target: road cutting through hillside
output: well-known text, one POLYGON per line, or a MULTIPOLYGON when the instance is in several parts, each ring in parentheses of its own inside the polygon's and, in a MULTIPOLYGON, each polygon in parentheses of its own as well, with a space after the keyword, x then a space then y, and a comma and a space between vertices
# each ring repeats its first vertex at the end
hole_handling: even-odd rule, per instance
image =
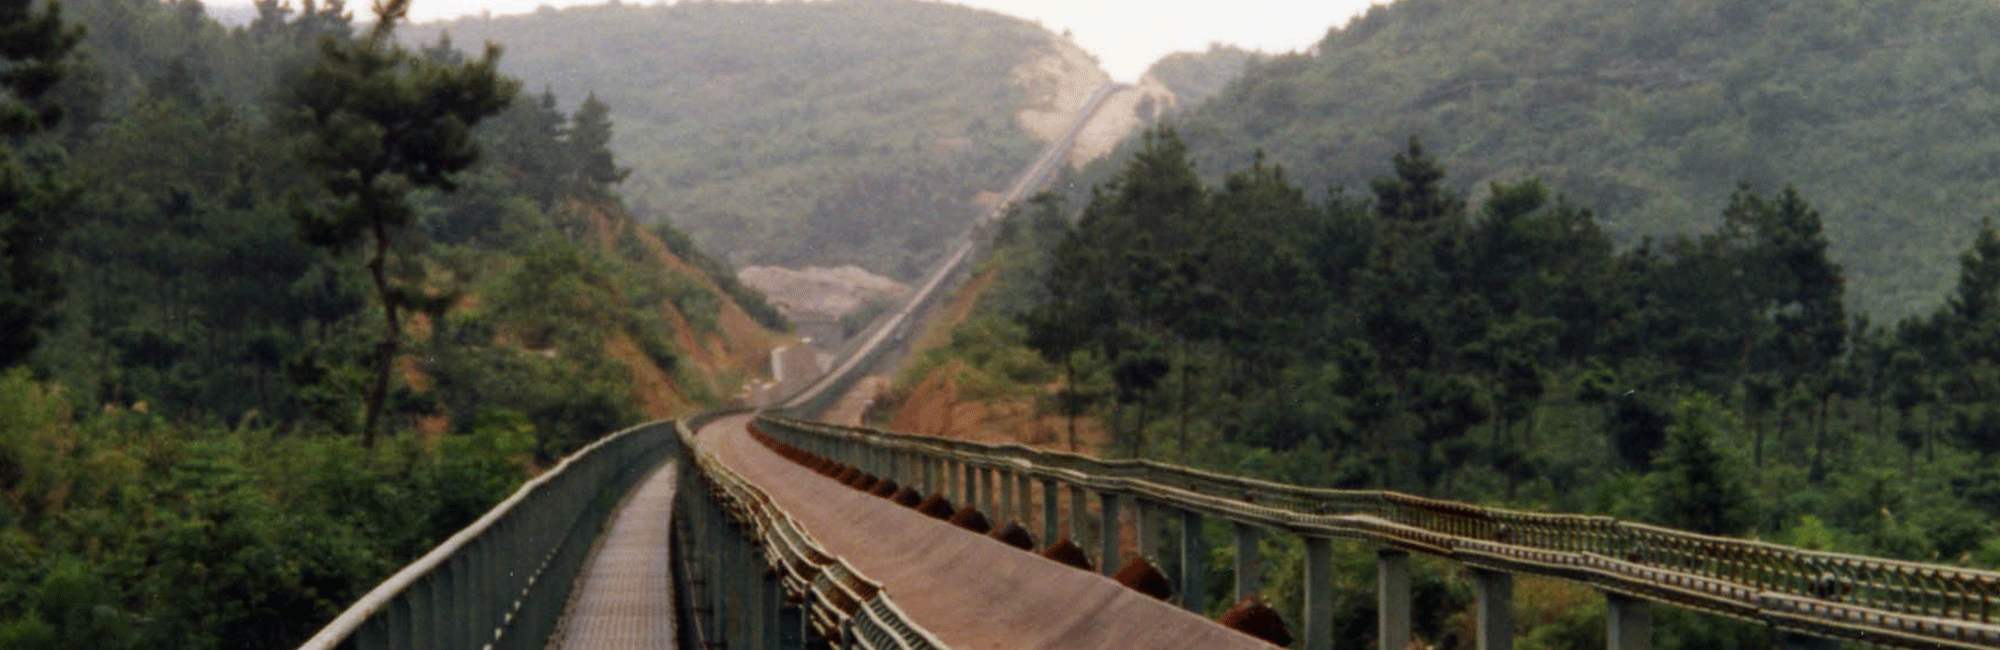
POLYGON ((892 600, 916 622, 953 650, 1047 649, 1052 650, 1112 649, 1146 650, 1194 648, 1268 650, 1273 646, 1171 605, 1133 591, 1101 575, 1068 567, 840 484, 788 460, 753 439, 747 430, 751 415, 738 415, 713 422, 700 431, 696 441, 732 470, 762 490, 828 552, 840 558, 866 578, 882 584, 892 600))

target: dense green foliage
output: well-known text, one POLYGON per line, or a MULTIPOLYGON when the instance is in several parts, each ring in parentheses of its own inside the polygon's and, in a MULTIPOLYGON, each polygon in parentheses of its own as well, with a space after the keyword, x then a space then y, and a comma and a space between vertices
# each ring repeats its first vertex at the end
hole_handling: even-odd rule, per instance
MULTIPOLYGON (((456 191, 454 176, 474 163, 479 151, 471 131, 477 123, 503 110, 518 89, 518 82, 500 77, 497 67, 499 49, 490 43, 478 62, 459 62, 447 47, 432 56, 420 56, 394 43, 390 36, 407 12, 411 0, 385 0, 377 5, 377 20, 362 39, 322 39, 315 60, 288 89, 301 137, 302 157, 331 198, 329 208, 302 206, 293 212, 308 242, 338 251, 368 243, 366 267, 384 318, 362 430, 364 448, 373 444, 403 333, 402 311, 441 302, 421 288, 423 274, 402 271, 405 257, 392 254, 391 247, 418 216, 409 199, 414 190, 456 191), (415 282, 391 282, 391 274, 417 277, 415 282)), ((597 155, 584 157, 585 179, 615 182, 620 178, 595 168, 611 167, 609 151, 601 151, 609 136, 604 106, 591 98, 580 111, 569 140, 595 146, 597 155)))
MULTIPOLYGON (((664 306, 712 328, 726 300, 639 241, 652 235, 625 217, 610 187, 624 177, 613 152, 610 105, 593 99, 566 113, 551 95, 515 95, 515 83, 494 74, 492 53, 475 60, 441 42, 411 52, 353 29, 343 5, 263 3, 252 25, 225 30, 189 1, 73 0, 54 6, 0 3, 0 120, 10 125, 0 142, 0 458, 0 648, 290 648, 394 569, 477 517, 539 466, 642 416, 629 364, 650 364, 673 374, 684 395, 712 395, 716 390, 683 364, 664 306), (370 450, 357 443, 375 392, 388 434, 370 450), (636 345, 644 359, 616 358, 612 340, 636 345)), ((659 228, 686 255, 701 260, 679 232, 659 228)))
MULTIPOLYGON (((15 151, 0 147, 0 368, 14 364, 36 344, 40 330, 53 319, 47 307, 60 290, 49 269, 44 249, 55 228, 56 214, 65 194, 54 178, 16 160, 15 151)), ((43 100, 61 78, 64 58, 80 39, 80 31, 63 23, 59 8, 50 4, 37 10, 29 0, 8 0, 0 4, 0 59, 0 143, 14 141, 54 126, 61 115, 61 105, 43 100)))
MULTIPOLYGON (((1396 490, 1543 510, 1601 513, 1715 534, 1748 535, 1816 548, 1990 567, 2000 565, 1997 490, 2000 336, 1991 314, 2000 301, 2000 233, 1984 226, 1962 257, 1959 287, 1938 310, 1883 328, 1847 311, 1844 268, 1831 261, 1819 211, 1794 187, 1766 195, 1747 185, 1734 190, 1715 231, 1620 250, 1587 208, 1563 200, 1537 181, 1490 185, 1476 203, 1450 190, 1444 168, 1413 138, 1364 192, 1311 197, 1280 168, 1257 158, 1213 187, 1203 183, 1178 132, 1150 131, 1111 181, 1097 186, 1071 222, 1058 197, 1039 196, 998 228, 992 265, 1001 274, 977 315, 935 357, 957 357, 974 376, 1033 385, 991 395, 1047 395, 1043 412, 1094 417, 1111 438, 1103 453, 1142 456, 1300 484, 1396 490), (1026 349, 1044 361, 1023 364, 1026 349)), ((1768 638, 1768 630, 1674 617, 1669 636, 1685 647, 1725 647, 1768 638)), ((1567 632, 1560 621, 1523 632, 1558 647, 1567 632)))
POLYGON ((120 409, 82 414, 71 412, 68 397, 37 383, 19 369, 0 374, 0 561, 10 568, 0 580, 0 647, 24 650, 63 648, 282 648, 294 646, 382 578, 477 517, 528 475, 522 461, 532 442, 528 424, 517 420, 484 422, 471 434, 446 438, 433 448, 411 438, 395 438, 369 452, 343 438, 276 436, 258 429, 194 428, 174 424, 156 414, 120 409))
MULTIPOLYGON (((1998 134, 1981 126, 2000 95, 2000 44, 1988 37, 2000 24, 2000 6, 1978 0, 1923 0, 1919 2, 1678 0, 1636 3, 1601 0, 1406 0, 1374 8, 1344 28, 1332 30, 1311 52, 1260 61, 1225 91, 1175 121, 1208 180, 1247 167, 1260 149, 1309 190, 1357 184, 1374 175, 1380 153, 1417 134, 1477 199, 1489 184, 1537 177, 1593 210, 1620 245, 1714 228, 1734 185, 1745 180, 1762 189, 1796 184, 1821 209, 1833 253, 1852 285, 1851 306, 1885 319, 1929 311, 1953 282, 1952 254, 1976 233, 1978 217, 2000 211, 2000 177, 1993 173, 1998 134)), ((1094 178, 1109 178, 1115 163, 1094 178)))
POLYGON ((917 276, 975 214, 971 200, 979 191, 1000 189, 1037 146, 1016 124, 1016 114, 1033 99, 1010 76, 1017 66, 1052 52, 1047 31, 1025 21, 950 4, 901 0, 845 0, 836 2, 620 4, 541 11, 531 15, 467 19, 414 27, 405 36, 428 42, 441 30, 461 40, 491 40, 509 48, 502 69, 571 99, 591 90, 623 111, 614 151, 634 169, 624 188, 641 220, 674 223, 708 250, 727 251, 732 264, 826 265, 855 264, 902 279, 917 276))

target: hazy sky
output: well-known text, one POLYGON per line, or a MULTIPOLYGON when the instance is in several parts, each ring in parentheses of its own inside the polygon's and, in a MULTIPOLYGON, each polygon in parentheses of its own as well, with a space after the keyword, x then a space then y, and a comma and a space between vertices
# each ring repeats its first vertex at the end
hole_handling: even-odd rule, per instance
MULTIPOLYGON (((1344 25, 1349 18, 1374 3, 1369 0, 964 0, 956 3, 979 7, 1039 22, 1054 31, 1070 30, 1077 44, 1096 55, 1110 74, 1120 81, 1133 81, 1157 58, 1178 50, 1205 50, 1211 41, 1273 53, 1305 49, 1323 37, 1329 27, 1344 25)), ((527 13, 542 5, 602 4, 604 0, 415 0, 412 17, 420 21, 451 18, 488 11, 494 14, 527 13)), ((370 0, 348 0, 357 16, 366 13, 370 0)), ((248 0, 208 0, 213 6, 248 5, 248 0)), ((637 0, 630 4, 648 4, 651 0, 637 0)))

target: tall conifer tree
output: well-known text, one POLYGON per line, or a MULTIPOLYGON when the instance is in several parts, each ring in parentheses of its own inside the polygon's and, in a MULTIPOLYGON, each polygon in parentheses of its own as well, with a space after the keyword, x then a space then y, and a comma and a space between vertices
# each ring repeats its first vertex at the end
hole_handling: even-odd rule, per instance
POLYGON ((49 2, 36 12, 33 0, 0 0, 0 369, 21 362, 38 341, 40 331, 50 323, 59 289, 45 256, 53 241, 61 193, 52 177, 17 160, 12 148, 28 136, 53 126, 61 116, 60 106, 40 101, 62 79, 64 58, 83 36, 81 30, 63 23, 58 5, 49 2))
POLYGON ((456 189, 451 175, 472 165, 479 151, 470 131, 474 124, 505 109, 517 86, 497 71, 499 48, 489 44, 480 60, 451 65, 415 55, 395 43, 390 33, 406 17, 410 0, 384 0, 376 5, 377 23, 359 40, 322 37, 319 57, 291 90, 306 139, 301 154, 322 176, 323 184, 334 200, 327 209, 301 209, 297 215, 309 242, 343 249, 366 241, 371 249, 366 264, 384 315, 384 331, 376 351, 374 380, 368 394, 363 433, 363 446, 372 446, 389 385, 390 371, 401 344, 401 310, 421 294, 419 288, 392 285, 390 267, 397 243, 415 217, 408 195, 417 188, 456 189))

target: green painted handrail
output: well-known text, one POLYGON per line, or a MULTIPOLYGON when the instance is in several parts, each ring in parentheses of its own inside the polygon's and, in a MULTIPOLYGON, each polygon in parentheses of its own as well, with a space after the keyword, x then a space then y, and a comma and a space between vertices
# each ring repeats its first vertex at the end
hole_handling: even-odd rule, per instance
MULTIPOLYGON (((850 638, 861 647, 877 650, 943 650, 945 646, 897 607, 883 586, 861 575, 836 556, 829 553, 764 492, 734 472, 694 442, 698 424, 685 423, 677 431, 701 489, 688 490, 684 497, 712 499, 751 539, 734 540, 734 544, 750 543, 763 566, 775 573, 790 602, 798 602, 808 611, 807 622, 822 639, 850 638)), ((709 588, 716 589, 721 580, 708 580, 709 588)), ((696 597, 713 598, 714 593, 696 597)))
POLYGON ((375 587, 299 647, 303 650, 402 648, 539 649, 556 623, 585 555, 619 498, 648 470, 680 452, 674 421, 657 421, 612 433, 563 459, 557 465, 529 481, 481 517, 375 587))
POLYGON ((1015 445, 993 445, 826 424, 766 415, 757 420, 767 432, 791 444, 831 443, 845 462, 855 463, 867 452, 887 452, 1019 474, 1108 494, 1129 495, 1173 508, 1316 537, 1339 537, 1439 556, 1483 568, 1564 578, 1639 598, 1766 623, 1788 631, 1901 647, 2000 648, 2000 572, 1809 550, 1758 541, 1698 534, 1599 516, 1522 511, 1420 497, 1388 491, 1310 488, 1239 477, 1144 460, 1111 460, 1015 445))

